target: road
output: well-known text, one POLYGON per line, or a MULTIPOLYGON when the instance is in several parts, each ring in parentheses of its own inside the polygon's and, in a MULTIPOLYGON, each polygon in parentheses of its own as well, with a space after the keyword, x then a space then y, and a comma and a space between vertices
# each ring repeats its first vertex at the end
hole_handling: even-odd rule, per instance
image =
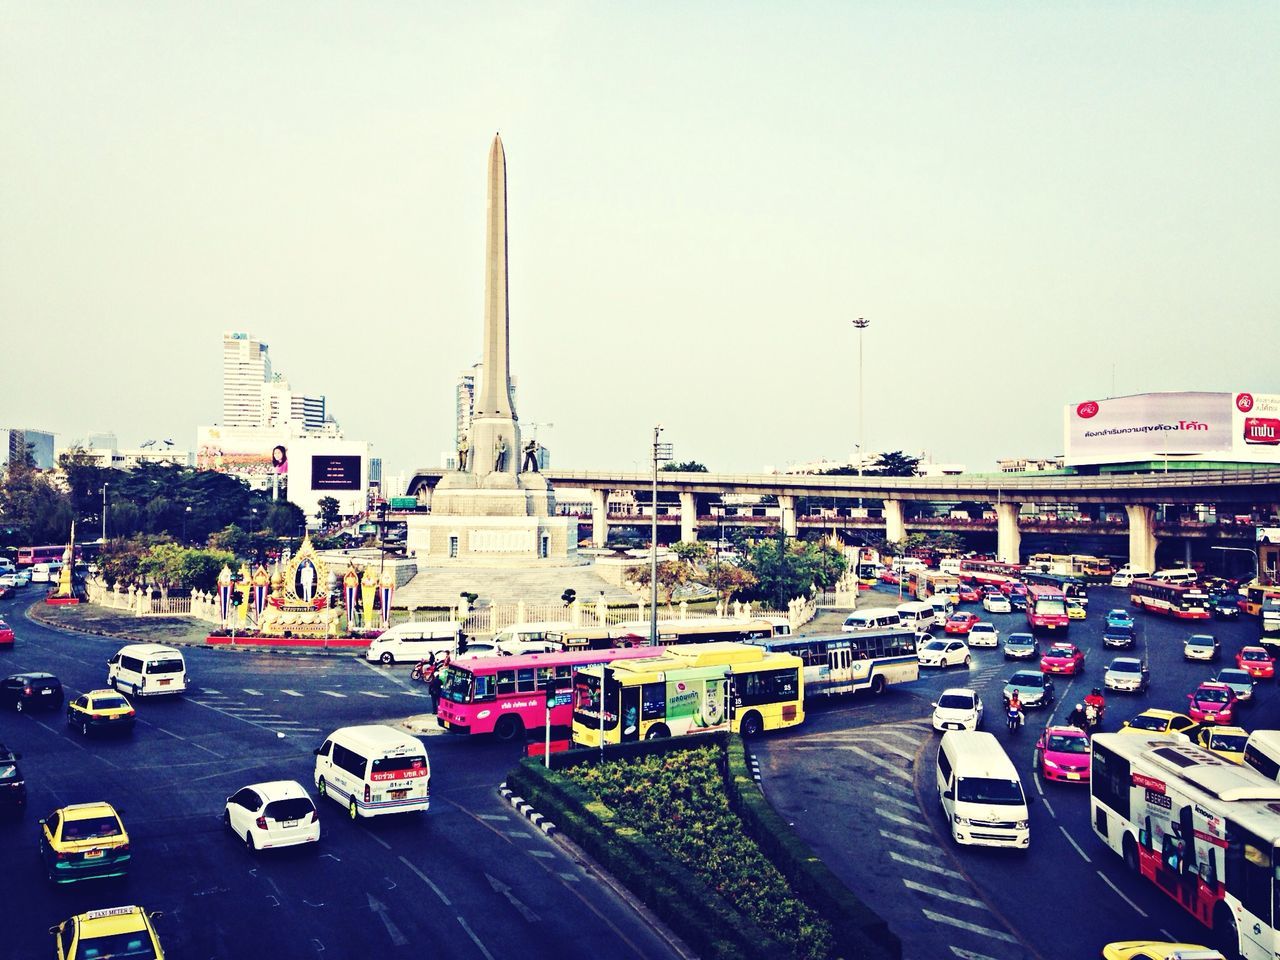
MULTIPOLYGON (((5 870, 0 871, 0 900, 6 907, 5 950, 9 956, 52 956, 49 927, 78 912, 130 903, 165 912, 158 925, 167 952, 181 957, 357 958, 445 954, 457 960, 562 958, 566 943, 588 956, 635 958, 676 956, 632 908, 498 797, 496 788, 518 757, 518 747, 441 735, 425 737, 432 769, 431 812, 350 822, 336 803, 320 801, 322 840, 313 847, 250 854, 220 822, 225 797, 250 782, 295 778, 312 792, 313 747, 340 725, 397 720, 422 711, 424 701, 408 680, 408 667, 387 670, 348 656, 308 657, 187 649, 192 690, 180 699, 137 703, 139 722, 131 738, 87 740, 67 729, 63 714, 0 714, 0 741, 23 754, 30 809, 20 821, 0 821, 5 870), (44 881, 37 853, 38 818, 60 805, 104 799, 123 809, 134 859, 127 880, 89 881, 56 890, 44 881)), ((0 673, 39 669, 59 675, 69 696, 105 685, 105 662, 120 642, 48 628, 30 621, 23 611, 35 596, 31 589, 0 602, 0 614, 18 631, 16 649, 0 655, 0 673)))
MULTIPOLYGON (((973 650, 973 667, 924 674, 917 683, 893 689, 878 699, 856 698, 813 707, 804 726, 756 743, 765 793, 837 873, 892 925, 903 939, 906 960, 1091 957, 1112 940, 1149 937, 1205 942, 1209 932, 1146 882, 1134 876, 1091 833, 1087 787, 1043 782, 1033 771, 1036 734, 1050 718, 1042 712, 1030 711, 1026 728, 1012 736, 1004 729, 1000 690, 1013 669, 998 650, 973 650), (1004 743, 1034 801, 1030 809, 1032 844, 1029 853, 959 847, 952 842, 936 798, 934 770, 938 738, 928 723, 931 702, 947 687, 969 685, 982 693, 989 728, 1004 743)), ((1151 662, 1152 691, 1144 695, 1108 694, 1105 730, 1150 706, 1185 711, 1185 696, 1215 668, 1182 661, 1182 639, 1193 632, 1214 632, 1224 644, 1219 666, 1230 665, 1238 648, 1257 638, 1257 621, 1243 617, 1238 623, 1176 621, 1139 614, 1139 653, 1151 662)), ((1052 713, 1059 721, 1096 684, 1113 656, 1131 652, 1104 650, 1101 643, 1103 616, 1110 607, 1129 607, 1124 591, 1091 587, 1088 620, 1072 623, 1069 638, 1087 652, 1087 667, 1082 679, 1058 681, 1058 702, 1052 713)), ((1271 681, 1259 681, 1256 705, 1244 709, 1241 725, 1248 729, 1280 727, 1280 689, 1271 681)), ((1003 635, 1026 627, 1024 615, 980 615, 996 624, 1003 635)))

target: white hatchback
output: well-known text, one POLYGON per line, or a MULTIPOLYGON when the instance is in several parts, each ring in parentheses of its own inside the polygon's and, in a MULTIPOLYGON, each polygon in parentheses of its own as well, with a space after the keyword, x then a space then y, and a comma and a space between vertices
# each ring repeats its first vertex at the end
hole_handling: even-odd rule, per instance
POLYGON ((921 667, 946 667, 958 665, 970 667, 971 659, 968 646, 963 641, 948 639, 934 639, 922 645, 918 650, 917 657, 921 667))
POLYGON ((932 719, 933 728, 940 731, 951 730, 975 730, 981 727, 983 715, 983 701, 974 690, 967 688, 951 688, 943 691, 938 700, 932 704, 934 708, 932 719))
POLYGON ((982 606, 984 610, 989 613, 1010 613, 1012 609, 1009 598, 1001 593, 998 592, 994 593, 989 593, 982 599, 982 606))
POLYGON ((981 621, 972 627, 967 637, 968 646, 975 648, 979 647, 996 648, 999 644, 999 630, 990 622, 981 621))
POLYGON ((251 851, 316 842, 320 836, 319 816, 313 801, 304 788, 295 781, 273 781, 246 786, 227 798, 223 821, 236 837, 242 840, 251 851))

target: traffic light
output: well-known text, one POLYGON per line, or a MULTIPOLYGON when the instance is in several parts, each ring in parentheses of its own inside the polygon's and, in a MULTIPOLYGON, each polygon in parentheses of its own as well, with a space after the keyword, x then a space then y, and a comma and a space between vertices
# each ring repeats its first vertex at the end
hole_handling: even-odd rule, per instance
POLYGON ((465 633, 460 632, 457 641, 457 650, 459 656, 466 653, 468 645, 468 639, 465 633))

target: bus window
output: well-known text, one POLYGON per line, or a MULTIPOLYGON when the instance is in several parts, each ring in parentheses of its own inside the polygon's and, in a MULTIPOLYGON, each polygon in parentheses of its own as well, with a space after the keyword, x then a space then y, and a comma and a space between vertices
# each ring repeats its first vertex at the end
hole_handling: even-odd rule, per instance
POLYGON ((516 679, 514 670, 499 670, 497 674, 496 692, 500 695, 509 695, 516 693, 516 679))
POLYGON ((532 692, 536 689, 536 685, 533 668, 520 668, 517 672, 517 691, 523 693, 532 692))

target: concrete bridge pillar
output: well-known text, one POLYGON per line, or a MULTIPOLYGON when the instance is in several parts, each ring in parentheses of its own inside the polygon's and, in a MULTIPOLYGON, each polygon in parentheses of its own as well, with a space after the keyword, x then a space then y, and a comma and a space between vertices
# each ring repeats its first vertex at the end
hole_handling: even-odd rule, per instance
POLYGON ((681 525, 681 540, 688 543, 697 542, 698 535, 696 497, 693 493, 680 492, 679 497, 681 525))
POLYGON ((1020 562, 1020 530, 1018 524, 1019 504, 1002 501, 994 505, 997 518, 997 558, 1000 562, 1016 564, 1020 562))
POLYGON ((592 489, 592 542, 594 547, 603 547, 607 544, 608 532, 608 497, 609 491, 604 489, 592 489))
POLYGON ((1143 505, 1126 505, 1125 509, 1128 517, 1129 541, 1129 563, 1131 567, 1151 572, 1155 571, 1155 557, 1157 541, 1154 531, 1154 511, 1152 507, 1143 505))
POLYGON ((906 535, 902 501, 885 499, 883 503, 883 513, 886 525, 885 539, 890 542, 898 542, 904 540, 906 535))
POLYGON ((792 495, 778 495, 778 503, 781 509, 781 525, 784 535, 793 538, 797 536, 798 530, 796 512, 796 498, 792 495))

